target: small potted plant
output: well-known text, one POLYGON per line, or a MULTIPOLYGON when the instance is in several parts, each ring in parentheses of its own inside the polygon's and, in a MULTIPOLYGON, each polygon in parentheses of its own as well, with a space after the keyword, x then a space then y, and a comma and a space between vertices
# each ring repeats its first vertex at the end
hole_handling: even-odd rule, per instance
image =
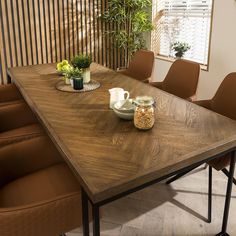
POLYGON ((65 72, 65 77, 70 80, 70 83, 72 87, 76 90, 80 90, 83 89, 83 80, 82 73, 81 69, 76 68, 72 67, 70 68, 72 69, 67 70, 66 74, 65 72))
POLYGON ((92 62, 91 56, 90 55, 86 55, 80 54, 76 56, 72 59, 71 63, 73 66, 73 67, 81 69, 82 71, 83 82, 85 83, 89 83, 90 81, 90 66, 92 62))
POLYGON ((175 53, 175 56, 178 58, 182 58, 185 53, 186 52, 191 48, 189 44, 188 43, 180 42, 176 42, 174 43, 173 43, 171 47, 173 51, 174 49, 175 53))

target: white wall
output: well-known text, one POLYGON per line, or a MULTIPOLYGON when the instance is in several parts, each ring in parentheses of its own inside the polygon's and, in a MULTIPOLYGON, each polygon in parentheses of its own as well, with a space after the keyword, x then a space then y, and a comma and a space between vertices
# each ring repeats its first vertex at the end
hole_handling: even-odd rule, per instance
MULTIPOLYGON (((211 98, 214 94, 221 82, 228 73, 236 71, 236 0, 215 0, 214 8, 213 21, 210 56, 209 71, 201 71, 197 94, 197 99, 204 99, 211 98)), ((164 61, 156 58, 155 62, 155 66, 153 76, 153 81, 159 81, 163 80, 171 64, 170 62, 164 61)))

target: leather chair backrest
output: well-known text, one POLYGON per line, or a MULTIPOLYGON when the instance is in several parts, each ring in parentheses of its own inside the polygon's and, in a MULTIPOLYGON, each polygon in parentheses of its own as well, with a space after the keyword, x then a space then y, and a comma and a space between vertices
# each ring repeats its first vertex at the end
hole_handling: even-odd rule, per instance
POLYGON ((212 110, 218 113, 228 117, 232 119, 236 120, 236 72, 228 74, 219 87, 214 97, 212 98, 211 105, 212 110))
POLYGON ((125 74, 139 80, 144 80, 150 77, 151 77, 153 68, 154 60, 154 54, 152 51, 144 50, 140 50, 135 53, 129 66, 125 73, 125 74))
POLYGON ((191 97, 191 96, 195 95, 197 88, 200 70, 200 66, 199 64, 194 62, 181 59, 177 59, 172 65, 169 70, 163 82, 163 90, 170 93, 182 98, 186 99, 191 97))
POLYGON ((47 167, 63 162, 62 158, 56 147, 52 143, 50 139, 46 136, 41 136, 4 146, 0 148, 0 189, 4 185, 14 180, 23 176, 47 167))
MULTIPOLYGON (((235 73, 228 74, 223 81, 219 87, 215 95, 212 99, 210 105, 210 109, 220 114, 228 117, 232 119, 236 120, 236 73, 234 72, 235 73)), ((217 170, 221 170, 226 167, 230 164, 231 156, 232 155, 228 154, 222 158, 215 159, 209 162, 209 164, 217 170)))

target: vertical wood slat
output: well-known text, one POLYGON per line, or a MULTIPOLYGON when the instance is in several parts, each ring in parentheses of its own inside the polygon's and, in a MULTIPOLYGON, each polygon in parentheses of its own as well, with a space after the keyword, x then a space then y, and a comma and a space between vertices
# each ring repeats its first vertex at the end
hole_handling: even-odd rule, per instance
POLYGON ((36 58, 35 56, 34 64, 38 64, 39 62, 39 51, 38 49, 40 48, 38 42, 37 34, 36 29, 36 12, 34 0, 31 0, 31 5, 30 12, 32 13, 33 19, 32 32, 35 32, 31 34, 34 36, 34 44, 33 42, 34 47, 34 51, 36 58))
POLYGON ((61 44, 60 40, 61 40, 60 28, 60 24, 58 23, 59 19, 58 14, 58 5, 57 0, 50 0, 51 4, 51 12, 52 10, 51 17, 53 22, 52 27, 53 36, 52 39, 52 43, 53 58, 53 62, 61 61, 61 44), (57 48, 55 49, 57 50, 53 50, 53 49, 57 48))
MULTIPOLYGON (((0 43, 1 49, 0 47, 1 59, 1 83, 5 82, 4 81, 4 77, 5 79, 7 75, 6 76, 7 60, 6 62, 7 58, 6 47, 4 46, 5 44, 5 34, 4 30, 2 30, 0 36, 0 43)), ((0 23, 2 29, 4 27, 3 18, 2 14, 0 14, 0 23)), ((2 1, 0 1, 0 12, 2 12, 2 1)))
MULTIPOLYGON (((15 20, 16 18, 16 27, 18 32, 18 36, 19 42, 18 40, 18 45, 20 60, 20 65, 23 66, 24 64, 24 59, 23 48, 24 46, 22 42, 22 33, 21 35, 22 26, 20 22, 20 15, 19 8, 19 4, 18 0, 16 0, 15 3, 14 12, 15 10, 16 15, 15 20)), ((7 2, 8 1, 5 1, 5 5, 7 2)))
MULTIPOLYGON (((19 61, 17 51, 16 35, 15 19, 14 14, 11 14, 11 18, 9 15, 9 17, 11 21, 12 29, 11 27, 12 31, 11 42, 13 52, 14 52, 15 57, 13 57, 14 60, 13 65, 17 65, 19 64, 18 59, 19 61)), ((11 0, 10 3, 10 12, 13 12, 13 0, 11 0)))
MULTIPOLYGON (((6 13, 6 18, 5 18, 7 26, 7 32, 6 30, 8 44, 10 44, 10 37, 11 39, 10 35, 10 31, 9 20, 8 7, 9 9, 8 4, 8 2, 5 3, 5 7, 4 9, 6 13)), ((10 55, 10 59, 9 57, 10 61, 10 65, 14 64, 13 63, 12 54, 12 50, 11 45, 9 45, 8 50, 9 50, 8 52, 10 55)))
POLYGON ((95 0, 92 0, 93 10, 92 9, 93 24, 93 60, 96 61, 97 61, 97 57, 96 52, 97 51, 96 48, 97 48, 96 45, 96 38, 97 40, 96 33, 96 20, 94 20, 96 15, 95 4, 95 0))
POLYGON ((32 43, 31 26, 31 18, 29 9, 29 5, 30 4, 26 5, 23 4, 25 8, 24 10, 25 12, 25 16, 24 20, 25 24, 26 43, 28 50, 28 60, 27 64, 33 64, 33 48, 32 43))
POLYGON ((74 56, 79 53, 86 53, 92 55, 93 61, 110 67, 114 69, 123 64, 121 54, 116 50, 112 50, 112 41, 105 33, 106 30, 113 26, 100 21, 99 17, 103 11, 107 8, 107 0, 67 0, 63 1, 57 0, 0 0, 0 83, 6 83, 7 79, 7 68, 11 67, 56 62, 66 59, 70 60, 74 56))
MULTIPOLYGON (((102 62, 101 61, 100 52, 100 48, 101 44, 100 46, 101 41, 100 36, 100 22, 98 18, 96 19, 97 23, 97 42, 98 48, 97 53, 98 51, 97 55, 98 59, 98 63, 102 62)), ((96 0, 96 5, 97 7, 96 11, 97 9, 97 16, 99 15, 100 11, 99 4, 100 6, 100 0, 96 0)))

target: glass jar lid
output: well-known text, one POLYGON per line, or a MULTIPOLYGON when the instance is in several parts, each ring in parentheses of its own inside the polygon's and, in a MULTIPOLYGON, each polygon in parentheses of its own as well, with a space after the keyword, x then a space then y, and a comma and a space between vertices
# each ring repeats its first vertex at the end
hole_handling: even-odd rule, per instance
POLYGON ((154 98, 150 96, 137 96, 134 101, 134 102, 136 105, 145 106, 149 106, 154 104, 154 98))

